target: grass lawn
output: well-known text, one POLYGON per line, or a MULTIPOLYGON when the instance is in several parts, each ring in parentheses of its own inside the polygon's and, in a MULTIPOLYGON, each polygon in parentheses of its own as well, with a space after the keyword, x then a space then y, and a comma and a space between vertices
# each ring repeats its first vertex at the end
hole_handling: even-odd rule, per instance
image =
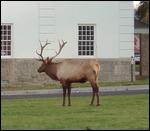
POLYGON ((61 106, 62 102, 62 98, 45 98, 29 99, 7 100, 1 100, 1 129, 4 130, 32 130, 32 129, 37 130, 45 130, 49 129, 54 130, 70 130, 74 129, 78 130, 86 130, 87 128, 95 130, 110 130, 108 129, 117 130, 149 130, 149 95, 134 95, 112 96, 104 96, 100 97, 101 101, 101 106, 97 107, 98 106, 89 106, 90 100, 91 102, 91 97, 71 97, 72 103, 72 107, 64 106, 66 107, 61 106))

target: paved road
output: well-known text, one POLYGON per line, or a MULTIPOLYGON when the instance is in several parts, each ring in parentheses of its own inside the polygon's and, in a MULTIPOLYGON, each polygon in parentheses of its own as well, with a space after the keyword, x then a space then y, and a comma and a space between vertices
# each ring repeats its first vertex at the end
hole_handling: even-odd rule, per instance
MULTIPOLYGON (((32 90, 14 91, 1 91, 1 100, 8 99, 18 99, 35 98, 43 98, 58 97, 62 97, 62 89, 49 89, 45 90, 32 90)), ((105 87, 101 87, 100 90, 100 96, 117 95, 124 95, 141 94, 149 94, 149 85, 139 85, 137 86, 123 86, 105 87)), ((71 96, 73 97, 80 96, 92 96, 92 89, 88 87, 89 88, 74 88, 73 87, 71 96)))

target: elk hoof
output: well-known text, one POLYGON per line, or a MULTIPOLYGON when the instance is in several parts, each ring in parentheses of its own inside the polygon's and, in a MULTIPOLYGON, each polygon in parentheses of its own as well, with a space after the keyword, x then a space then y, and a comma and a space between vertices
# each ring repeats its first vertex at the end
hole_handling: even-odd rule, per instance
POLYGON ((68 104, 68 106, 71 106, 71 104, 68 104))
POLYGON ((97 106, 100 106, 100 104, 97 104, 97 106))

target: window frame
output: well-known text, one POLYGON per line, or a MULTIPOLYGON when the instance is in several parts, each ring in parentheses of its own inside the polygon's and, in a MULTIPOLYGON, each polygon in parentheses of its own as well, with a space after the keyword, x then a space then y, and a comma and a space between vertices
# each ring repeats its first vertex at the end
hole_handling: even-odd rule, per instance
POLYGON ((77 30, 78 36, 77 40, 78 42, 77 41, 78 45, 78 51, 77 53, 78 57, 89 57, 87 58, 91 57, 91 58, 95 57, 96 53, 96 24, 78 24, 77 30))
POLYGON ((1 23, 1 50, 2 49, 2 46, 5 46, 3 45, 5 44, 2 45, 2 41, 3 42, 7 43, 6 44, 6 47, 5 47, 7 51, 10 51, 10 55, 2 55, 2 51, 4 50, 2 50, 1 51, 1 58, 12 58, 13 56, 13 24, 11 23, 1 23), (7 28, 6 30, 2 29, 2 26, 6 26, 11 26, 11 28, 12 29, 8 30, 8 27, 7 28), (2 35, 2 30, 3 32, 6 31, 6 32, 7 33, 2 35), (6 36, 6 40, 2 39, 2 37, 3 37, 6 36), (10 35, 10 40, 8 39, 9 37, 10 35), (9 32, 11 33, 9 34, 8 32, 9 32))

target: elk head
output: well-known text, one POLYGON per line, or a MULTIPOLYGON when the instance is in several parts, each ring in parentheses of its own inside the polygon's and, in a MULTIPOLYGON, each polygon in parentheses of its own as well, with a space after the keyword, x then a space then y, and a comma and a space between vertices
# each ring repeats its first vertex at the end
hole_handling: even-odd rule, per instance
POLYGON ((39 56, 41 58, 35 60, 42 61, 42 64, 38 70, 39 73, 47 71, 46 70, 46 68, 48 64, 51 64, 53 59, 59 55, 62 49, 67 42, 65 42, 62 40, 63 43, 61 44, 59 40, 59 47, 60 47, 58 52, 54 51, 56 52, 56 56, 55 54, 54 56, 50 58, 48 56, 45 60, 43 56, 42 57, 43 49, 49 44, 51 44, 46 41, 45 45, 43 47, 40 41, 41 51, 39 54, 36 50, 36 52, 39 56))

